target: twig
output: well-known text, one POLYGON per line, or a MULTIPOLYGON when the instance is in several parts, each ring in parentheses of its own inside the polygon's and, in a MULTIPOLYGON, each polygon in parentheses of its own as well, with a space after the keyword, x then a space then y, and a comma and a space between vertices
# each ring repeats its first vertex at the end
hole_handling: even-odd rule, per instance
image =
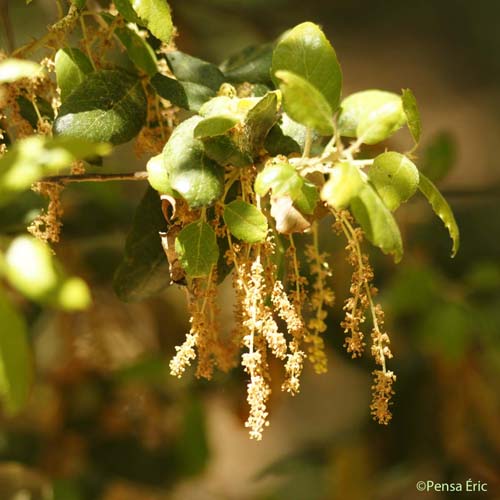
POLYGON ((147 171, 140 171, 129 173, 97 174, 93 174, 59 175, 43 177, 37 182, 47 183, 66 184, 74 182, 97 182, 120 181, 138 181, 147 180, 148 176, 147 171))

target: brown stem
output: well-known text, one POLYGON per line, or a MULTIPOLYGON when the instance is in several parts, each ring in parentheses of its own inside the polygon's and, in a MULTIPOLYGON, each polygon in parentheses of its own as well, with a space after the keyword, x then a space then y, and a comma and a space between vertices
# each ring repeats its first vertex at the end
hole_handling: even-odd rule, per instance
POLYGON ((97 182, 120 181, 138 181, 147 180, 149 174, 145 171, 137 171, 139 172, 108 174, 94 174, 96 173, 88 174, 64 175, 49 176, 41 178, 38 182, 48 183, 65 184, 73 182, 97 182))

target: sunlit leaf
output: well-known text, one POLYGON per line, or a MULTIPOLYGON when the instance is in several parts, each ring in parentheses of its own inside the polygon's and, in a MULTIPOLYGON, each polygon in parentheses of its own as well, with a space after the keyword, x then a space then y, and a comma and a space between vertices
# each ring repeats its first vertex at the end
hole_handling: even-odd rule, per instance
POLYGON ((441 219, 448 230, 453 243, 452 246, 452 257, 454 257, 459 249, 460 239, 459 229, 450 206, 434 184, 426 177, 421 172, 419 183, 419 188, 431 205, 437 216, 441 219))
POLYGON ((416 192, 419 182, 419 174, 415 165, 406 156, 396 152, 387 152, 380 155, 375 158, 373 164, 368 171, 368 177, 387 207, 392 211, 396 210, 401 204, 409 199, 416 192))
POLYGON ((206 118, 198 123, 194 130, 194 137, 197 138, 212 137, 224 134, 234 127, 240 121, 232 116, 220 115, 206 118))
POLYGON ((298 75, 285 70, 281 70, 274 73, 279 81, 279 85, 283 95, 283 105, 286 112, 293 120, 313 129, 322 134, 329 135, 333 133, 333 115, 332 108, 321 93, 306 80, 298 75))
POLYGON ((40 65, 34 62, 27 60, 11 58, 8 58, 0 61, 0 83, 9 83, 24 78, 34 78, 40 75, 42 71, 42 69, 40 65))
POLYGON ((366 144, 375 144, 388 138, 406 123, 406 116, 404 111, 401 97, 395 93, 377 90, 368 90, 355 93, 342 100, 338 123, 339 133, 344 136, 360 138, 366 144))
POLYGON ((55 58, 55 67, 58 86, 60 89, 63 102, 70 93, 83 81, 86 75, 94 71, 92 64, 86 55, 80 50, 76 48, 65 48, 57 51, 55 58))
POLYGON ((128 302, 140 301, 158 293, 170 284, 168 261, 162 246, 159 232, 167 230, 167 225, 162 213, 160 197, 153 189, 149 188, 143 197, 136 210, 132 224, 126 240, 123 259, 116 271, 113 281, 113 287, 118 297, 122 300, 128 302))
POLYGON ((321 198, 325 201, 332 207, 338 210, 347 208, 350 204, 354 197, 356 197, 366 184, 358 167, 347 162, 344 162, 337 165, 332 169, 328 180, 324 185, 321 192, 321 198))
POLYGON ((0 290, 0 397, 2 401, 4 410, 10 415, 17 413, 23 408, 28 398, 33 376, 32 364, 30 350, 27 338, 27 329, 23 318, 14 308, 7 298, 2 290, 0 290))
POLYGON ((384 253, 393 255, 396 262, 401 260, 403 253, 403 248, 401 236, 397 223, 389 210, 371 186, 367 185, 351 200, 350 208, 355 218, 360 225, 369 241, 374 245, 380 248, 384 253))
POLYGON ((264 241, 266 237, 268 227, 266 217, 259 209, 252 205, 241 200, 236 200, 224 206, 224 220, 229 230, 236 238, 249 243, 255 243, 264 241))
POLYGON ((63 137, 51 138, 44 136, 31 136, 17 142, 0 160, 0 205, 8 201, 16 194, 27 189, 43 176, 58 172, 62 169, 69 168, 74 160, 83 159, 89 156, 110 154, 110 146, 100 143, 94 144, 84 140, 70 137, 63 137))
POLYGON ((119 12, 124 16, 127 21, 136 23, 149 29, 154 36, 166 44, 170 42, 173 31, 173 26, 170 9, 166 1, 167 0, 115 0, 115 5, 119 12))
MULTIPOLYGON (((283 35, 274 50, 272 62, 272 74, 279 79, 282 78, 275 74, 279 71, 286 71, 294 74, 305 80, 321 95, 328 105, 331 114, 337 109, 340 99, 342 83, 342 73, 334 50, 322 31, 315 23, 305 22, 295 27, 283 35)), ((296 119, 293 115, 289 113, 292 118, 296 119)))
POLYGON ((141 81, 137 78, 121 70, 102 70, 87 75, 83 81, 67 98, 60 108, 58 116, 54 123, 54 132, 59 135, 75 137, 93 142, 109 142, 113 144, 119 144, 127 142, 138 134, 146 119, 147 104, 141 81))
POLYGON ((163 155, 159 154, 151 158, 147 163, 148 181, 153 188, 161 194, 164 194, 174 196, 174 192, 171 186, 167 167, 163 159, 163 155))
POLYGON ((87 308, 91 301, 90 293, 86 284, 79 278, 66 276, 60 265, 56 262, 51 250, 46 244, 30 236, 19 236, 12 241, 5 255, 5 274, 10 284, 25 296, 35 301, 68 310, 79 310, 87 308))
POLYGON ((214 230, 206 222, 199 220, 184 227, 177 237, 175 245, 175 248, 183 267, 188 275, 193 278, 208 276, 214 265, 216 265, 219 257, 219 251, 214 230))
POLYGON ((416 99, 413 93, 410 89, 402 89, 402 100, 404 112, 406 116, 408 127, 416 145, 420 142, 421 133, 421 121, 420 114, 417 103, 416 99))

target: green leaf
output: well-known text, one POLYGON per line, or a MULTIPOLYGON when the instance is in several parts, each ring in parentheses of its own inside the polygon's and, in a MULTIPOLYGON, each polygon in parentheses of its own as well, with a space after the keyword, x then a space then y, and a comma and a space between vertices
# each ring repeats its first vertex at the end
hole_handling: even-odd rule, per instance
POLYGON ((79 9, 83 9, 86 5, 86 0, 71 0, 72 3, 79 9))
POLYGON ((133 302, 143 300, 162 291, 170 282, 170 278, 168 262, 161 243, 160 231, 166 231, 167 225, 162 212, 160 196, 153 189, 148 188, 136 210, 130 231, 127 236, 123 259, 115 273, 113 281, 113 287, 117 296, 125 302, 133 302))
POLYGON ((293 138, 285 134, 282 127, 276 123, 270 130, 265 140, 264 147, 270 156, 276 156, 280 154, 288 156, 289 154, 301 152, 301 147, 293 138))
POLYGON ((58 135, 74 137, 92 142, 109 142, 116 145, 129 141, 138 134, 146 119, 147 107, 146 97, 139 79, 121 70, 103 70, 88 74, 83 81, 67 98, 59 110, 59 115, 54 123, 54 132, 58 135))
POLYGON ((308 82, 324 99, 329 106, 330 116, 337 109, 340 99, 342 83, 342 73, 334 50, 322 31, 317 25, 310 22, 306 22, 297 26, 282 36, 273 53, 272 68, 272 74, 281 79, 276 73, 283 70, 295 74, 308 82))
POLYGON ((416 192, 419 182, 419 174, 416 166, 405 156, 396 152, 387 152, 380 155, 375 158, 373 164, 368 171, 368 176, 375 189, 388 208, 392 211, 396 210, 401 204, 409 199, 416 192))
POLYGON ((215 232, 210 225, 203 221, 199 220, 188 225, 183 228, 177 237, 175 244, 175 249, 179 257, 181 264, 188 276, 195 278, 208 276, 213 266, 217 264, 219 253, 215 232))
POLYGON ((368 90, 352 94, 342 101, 338 122, 339 133, 343 136, 361 138, 365 144, 375 144, 388 138, 406 123, 406 116, 404 111, 401 97, 395 93, 377 90, 368 90))
POLYGON ((229 230, 236 238, 249 243, 255 243, 264 241, 267 235, 268 226, 266 217, 258 208, 241 200, 236 200, 224 206, 224 213, 223 218, 229 230))
POLYGON ((58 50, 55 56, 55 66, 58 88, 59 86, 63 103, 67 97, 84 79, 86 75, 94 71, 92 64, 85 54, 80 50, 76 48, 67 48, 58 50))
POLYGON ((278 100, 276 92, 269 92, 249 110, 243 124, 244 150, 252 154, 258 154, 263 146, 266 137, 278 118, 278 100))
POLYGON ((218 115, 220 116, 214 116, 204 119, 198 123, 194 130, 194 138, 200 138, 211 137, 223 135, 235 126, 240 121, 232 116, 218 115))
POLYGON ((288 71, 280 70, 275 73, 276 77, 280 80, 280 88, 283 95, 283 106, 286 112, 293 120, 313 129, 324 135, 331 135, 333 132, 333 114, 332 109, 322 94, 302 77, 288 71))
POLYGON ((332 169, 328 180, 324 185, 321 192, 321 198, 334 208, 338 210, 344 209, 348 207, 352 201, 366 185, 366 181, 358 167, 347 162, 344 162, 337 165, 332 169))
POLYGON ((5 255, 5 274, 10 284, 25 296, 37 302, 50 305, 68 310, 79 310, 87 308, 91 301, 90 293, 85 282, 79 278, 66 276, 60 265, 56 262, 48 245, 30 236, 19 236, 12 241, 5 255))
POLYGON ((152 188, 159 192, 161 194, 167 195, 175 197, 175 193, 172 188, 171 185, 167 167, 163 159, 163 154, 159 154, 151 158, 148 162, 146 168, 148 175, 148 181, 152 188))
POLYGON ((417 103, 416 99, 413 93, 410 89, 402 89, 402 100, 404 112, 406 116, 408 127, 416 145, 419 143, 421 135, 421 121, 420 114, 417 103))
POLYGON ((167 77, 158 73, 151 79, 151 83, 156 92, 163 98, 168 100, 173 104, 187 110, 199 111, 203 104, 215 96, 215 92, 209 87, 197 83, 187 82, 181 82, 172 78, 167 77))
POLYGON ((319 199, 319 194, 316 186, 308 181, 299 174, 293 165, 282 163, 270 163, 257 175, 254 186, 255 192, 260 196, 265 196, 271 189, 273 197, 278 198, 289 197, 302 213, 309 214, 313 213, 319 199))
POLYGON ((26 325, 22 316, 11 305, 1 289, 0 292, 0 394, 5 411, 10 415, 18 413, 25 405, 28 398, 33 377, 32 364, 26 325))
POLYGON ((180 194, 189 204, 192 209, 211 205, 222 195, 224 172, 222 168, 205 154, 203 142, 194 137, 194 130, 202 118, 198 116, 194 116, 183 122, 174 130, 163 151, 163 159, 167 167, 172 188, 180 194))
POLYGON ((207 137, 203 139, 204 148, 205 152, 208 157, 222 166, 230 165, 238 167, 244 167, 252 164, 253 160, 252 156, 242 151, 232 139, 232 138, 226 135, 219 135, 221 136, 207 137))
POLYGON ((42 67, 38 64, 31 61, 13 58, 7 58, 0 62, 0 83, 10 83, 23 78, 34 78, 41 75, 42 67))
POLYGON ((384 253, 393 255, 395 262, 399 262, 403 254, 403 249, 400 231, 396 222, 391 213, 371 186, 366 185, 351 202, 350 207, 355 218, 360 225, 369 241, 373 244, 381 249, 384 253))
MULTIPOLYGON (((157 59, 154 51, 147 41, 145 40, 134 31, 127 27, 123 27, 117 26, 114 32, 125 48, 128 56, 135 66, 151 77, 156 74, 158 70, 157 65, 157 59)), ((113 21, 113 16, 109 16, 104 17, 109 24, 113 21)))
POLYGON ((273 44, 264 44, 266 45, 251 46, 232 56, 222 63, 220 68, 224 74, 227 81, 234 83, 244 83, 242 82, 271 84, 271 79, 270 73, 271 69, 273 50, 274 48, 273 44))
POLYGON ((211 88, 215 93, 219 88, 225 80, 223 74, 218 67, 210 63, 179 51, 173 51, 166 54, 166 58, 169 66, 172 72, 179 81, 199 84, 211 88))
POLYGON ((287 196, 292 198, 299 196, 303 183, 303 179, 298 173, 294 167, 288 163, 283 162, 279 163, 270 163, 258 174, 255 180, 254 188, 257 195, 264 196, 271 190, 274 196, 278 197, 287 196))
POLYGON ((67 137, 50 138, 45 136, 31 136, 17 142, 0 160, 0 205, 4 204, 17 194, 30 188, 32 184, 44 176, 58 172, 64 168, 68 168, 74 160, 83 159, 90 156, 110 154, 111 148, 105 144, 93 144, 83 140, 67 137))
POLYGON ((173 31, 173 26, 170 9, 166 1, 167 0, 115 0, 115 5, 117 9, 127 21, 135 23, 145 27, 158 39, 167 44, 170 42, 173 31))
POLYGON ((421 170, 430 180, 434 182, 444 178, 453 166, 456 160, 457 152, 456 142, 450 134, 446 132, 441 132, 436 135, 424 151, 421 170))
POLYGON ((437 216, 441 219, 448 230, 453 243, 451 256, 454 257, 458 251, 460 242, 460 238, 459 229, 450 206, 434 184, 424 175, 420 172, 419 188, 431 205, 437 216))

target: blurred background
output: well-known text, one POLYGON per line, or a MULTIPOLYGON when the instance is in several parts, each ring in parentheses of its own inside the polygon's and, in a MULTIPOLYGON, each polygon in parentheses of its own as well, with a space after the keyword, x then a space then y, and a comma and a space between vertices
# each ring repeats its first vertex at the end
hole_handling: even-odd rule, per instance
MULTIPOLYGON (((325 0, 169 0, 180 35, 177 47, 191 54, 217 63, 246 46, 272 40, 285 30, 307 19, 321 24, 336 50, 344 73, 344 96, 367 87, 396 91, 410 86, 419 101, 424 129, 417 165, 436 181, 454 209, 461 230, 462 246, 455 260, 449 258, 451 245, 445 229, 420 197, 397 212, 405 242, 405 257, 398 267, 378 252, 371 253, 395 356, 390 365, 397 374, 392 423, 384 428, 371 421, 369 413, 372 360, 351 360, 342 347, 341 308, 347 293, 350 271, 339 243, 326 223, 321 236, 323 245, 330 251, 337 301, 327 332, 329 372, 319 377, 306 368, 301 393, 293 399, 279 391, 278 379, 270 402, 271 424, 262 442, 251 442, 243 425, 246 416, 245 379, 239 368, 208 383, 197 381, 191 371, 180 381, 168 375, 168 360, 188 329, 183 292, 173 287, 147 303, 123 304, 113 294, 111 282, 135 208, 146 186, 109 183, 68 187, 64 193, 63 237, 55 252, 67 267, 90 282, 95 304, 85 313, 71 314, 25 304, 37 369, 36 382, 27 410, 15 418, 0 417, 0 500, 45 499, 52 488, 55 500, 222 500, 409 500, 421 498, 456 498, 459 493, 418 493, 416 481, 488 483, 488 492, 467 494, 467 498, 500 499, 500 161, 498 154, 500 133, 500 3, 496 0, 467 1, 325 0)), ((28 8, 22 0, 5 1, 17 46, 41 34, 57 15, 52 0, 34 0, 28 8)), ((0 213, 1 232, 13 234, 23 231, 26 207, 37 209, 44 203, 32 193, 0 213)), ((148 157, 134 159, 131 145, 124 145, 102 168, 109 172, 143 170, 148 157)), ((389 144, 403 149, 411 140, 403 131, 389 144)), ((223 321, 231 321, 231 309, 223 308, 223 321)), ((228 286, 222 285, 221 295, 226 301, 228 286)))

